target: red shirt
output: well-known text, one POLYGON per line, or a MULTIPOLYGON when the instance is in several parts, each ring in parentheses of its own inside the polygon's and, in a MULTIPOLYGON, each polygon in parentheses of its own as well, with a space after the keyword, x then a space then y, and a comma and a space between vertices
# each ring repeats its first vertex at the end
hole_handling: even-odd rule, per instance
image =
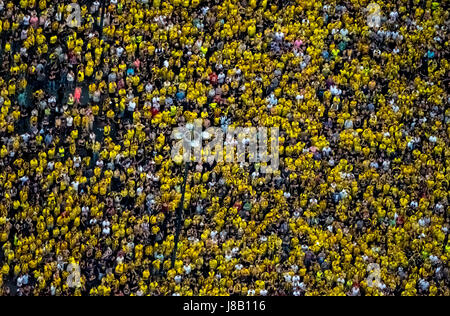
POLYGON ((210 76, 210 81, 212 85, 217 85, 218 81, 218 77, 216 73, 214 71, 210 76))

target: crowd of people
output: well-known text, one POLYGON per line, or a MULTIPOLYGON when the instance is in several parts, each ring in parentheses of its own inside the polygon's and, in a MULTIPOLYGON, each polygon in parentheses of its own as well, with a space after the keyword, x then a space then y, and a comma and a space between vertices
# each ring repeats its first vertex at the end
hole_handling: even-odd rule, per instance
POLYGON ((449 12, 444 2, 425 0, 341 0, 95 0, 0 0, 0 295, 186 296, 191 295, 299 296, 326 295, 449 295, 449 186, 450 177, 449 36, 449 12), (260 164, 195 161, 187 166, 171 159, 172 131, 201 117, 206 126, 280 127, 280 168, 272 173, 262 173, 260 164), (177 228, 177 211, 182 209, 181 226, 174 267, 171 262, 177 228))

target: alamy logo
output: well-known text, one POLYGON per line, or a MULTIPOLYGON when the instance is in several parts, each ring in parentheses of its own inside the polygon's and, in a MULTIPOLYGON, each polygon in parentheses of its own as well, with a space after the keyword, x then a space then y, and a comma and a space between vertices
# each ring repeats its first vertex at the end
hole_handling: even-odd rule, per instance
POLYGON ((66 25, 72 28, 77 28, 81 26, 81 10, 80 6, 76 3, 70 3, 66 8, 67 13, 68 15, 66 19, 66 25))
POLYGON ((215 162, 238 163, 245 165, 248 159, 249 163, 260 164, 260 173, 271 173, 279 169, 279 128, 255 127, 229 127, 225 130, 218 127, 210 127, 203 131, 203 120, 198 119, 191 123, 186 124, 186 126, 177 128, 172 132, 172 139, 178 141, 172 149, 172 159, 176 162, 207 162, 211 164, 215 162))
POLYGON ((78 264, 74 263, 70 263, 67 268, 67 273, 68 271, 69 275, 67 279, 67 285, 71 288, 77 288, 81 286, 81 272, 80 267, 78 264))
POLYGON ((381 268, 379 264, 375 263, 370 263, 367 268, 367 272, 369 272, 369 275, 366 280, 368 284, 369 287, 374 288, 379 288, 381 284, 381 268))

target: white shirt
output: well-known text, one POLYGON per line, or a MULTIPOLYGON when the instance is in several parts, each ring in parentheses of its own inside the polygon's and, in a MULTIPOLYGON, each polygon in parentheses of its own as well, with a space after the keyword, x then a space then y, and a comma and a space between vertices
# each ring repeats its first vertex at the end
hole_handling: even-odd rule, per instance
POLYGON ((20 276, 17 280, 17 287, 22 287, 23 283, 22 282, 22 277, 20 276))
POLYGON ((27 31, 26 30, 22 30, 21 35, 21 39, 22 41, 27 39, 28 37, 27 31))
POLYGON ((29 16, 24 16, 23 19, 23 23, 25 26, 29 26, 31 17, 28 15, 29 16))
POLYGON ((134 112, 134 111, 136 107, 136 103, 134 101, 130 101, 128 107, 128 111, 133 112, 134 112))
POLYGON ((292 278, 291 275, 287 274, 285 275, 284 276, 285 282, 291 283, 292 282, 292 278))
POLYGON ((67 117, 66 122, 66 123, 68 127, 72 127, 73 125, 73 120, 74 120, 71 116, 67 117))
POLYGON ((75 191, 78 191, 79 186, 79 182, 72 182, 72 187, 73 187, 75 191))
POLYGON ((117 48, 116 49, 116 54, 119 56, 117 57, 121 57, 124 51, 124 48, 123 47, 119 47, 117 48))
POLYGON ((191 273, 192 269, 190 265, 186 265, 183 267, 185 274, 189 275, 191 273))

